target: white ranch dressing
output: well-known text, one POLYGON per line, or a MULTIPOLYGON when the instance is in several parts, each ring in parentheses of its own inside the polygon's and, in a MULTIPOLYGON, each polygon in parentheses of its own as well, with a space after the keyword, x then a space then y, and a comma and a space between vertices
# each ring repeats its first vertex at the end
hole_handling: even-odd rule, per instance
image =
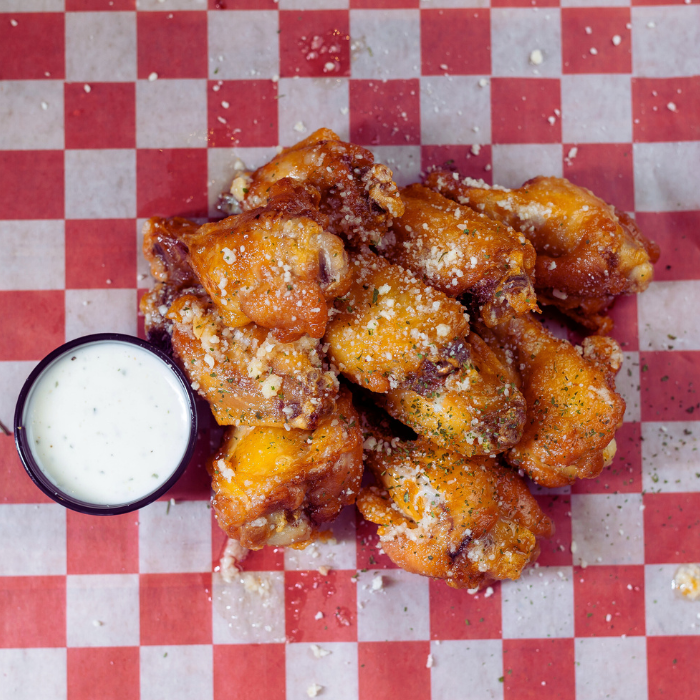
POLYGON ((67 353, 51 364, 34 384, 24 412, 24 423, 30 448, 39 467, 56 486, 72 497, 94 504, 117 505, 137 500, 153 492, 165 482, 177 468, 187 448, 191 424, 187 395, 170 368, 156 356, 133 344, 110 341, 102 341, 83 346, 67 353))

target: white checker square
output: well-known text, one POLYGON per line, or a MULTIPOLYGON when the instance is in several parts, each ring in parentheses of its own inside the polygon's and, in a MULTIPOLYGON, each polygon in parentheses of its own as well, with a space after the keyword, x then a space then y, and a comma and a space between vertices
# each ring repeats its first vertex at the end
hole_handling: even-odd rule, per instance
POLYGON ((180 646, 140 646, 140 700, 203 700, 213 700, 213 649, 211 645, 182 645, 180 646))
POLYGON ((4 0, 0 6, 0 13, 21 12, 62 12, 65 8, 65 0, 4 0))
POLYGON ((69 12, 65 17, 66 49, 66 81, 86 81, 107 82, 134 81, 137 75, 136 12, 69 12))
POLYGON ((207 86, 205 80, 183 79, 173 80, 139 80, 136 84, 136 140, 138 148, 204 148, 207 144, 207 86), (167 123, 167 128, 162 127, 167 123))
POLYGON ((358 659, 357 643, 328 642, 315 645, 320 648, 317 652, 318 658, 314 655, 311 644, 288 644, 285 649, 286 655, 286 676, 287 698, 300 700, 309 697, 308 688, 315 683, 324 689, 319 693, 320 697, 326 696, 335 700, 356 700, 359 694, 358 659), (331 653, 322 656, 325 651, 331 653))
POLYGON ((0 81, 0 122, 4 126, 0 131, 0 150, 15 150, 62 149, 64 145, 64 105, 63 82, 54 80, 35 80, 31 81, 0 81))
POLYGON ((572 551, 575 565, 579 565, 583 562, 588 564, 617 565, 644 564, 644 534, 643 529, 642 494, 573 494, 571 498, 572 522, 572 551))
POLYGON ((34 289, 38 290, 63 289, 65 285, 65 226, 62 220, 21 220, 17 221, 0 221, 0 248, 3 252, 3 263, 0 267, 0 290, 21 290, 34 289), (41 271, 40 275, 35 274, 37 270, 41 271))
POLYGON ((3 504, 0 508, 0 540, 3 544, 3 553, 0 559, 0 576, 42 576, 66 574, 66 510, 62 505, 52 504, 3 504))
POLYGON ((209 79, 262 79, 276 77, 279 71, 279 20, 277 11, 258 11, 230 12, 210 11, 208 25, 209 79))
POLYGON ((31 372, 38 363, 34 361, 0 361, 0 387, 2 387, 2 391, 0 391, 0 421, 8 427, 13 425, 15 407, 18 396, 24 383, 31 372))
POLYGON ((645 565, 645 600, 646 632, 647 636, 700 635, 700 612, 696 606, 672 589, 671 584, 679 565, 675 564, 657 565, 645 565))
POLYGON ((65 152, 65 216, 69 219, 132 218, 136 216, 136 154, 134 150, 123 149, 105 150, 69 150, 65 152))
POLYGON ((65 648, 35 648, 31 649, 0 649, 0 697, 15 700, 65 700, 67 696, 67 654, 65 648))
POLYGON ((642 441, 641 445, 642 459, 642 487, 644 491, 669 493, 700 492, 700 442, 698 438, 698 422, 670 421, 666 423, 652 422, 644 422, 641 426, 642 441))
POLYGON ((519 187, 526 181, 537 175, 545 172, 554 177, 562 177, 563 173, 562 152, 561 144, 519 144, 501 145, 497 144, 492 147, 493 182, 502 186, 513 188, 519 187))
POLYGON ((700 43, 700 7, 696 5, 682 6, 646 7, 631 7, 633 71, 635 75, 647 77, 661 77, 690 76, 700 74, 700 52, 696 49, 700 43))
POLYGON ((207 10, 207 0, 138 0, 137 4, 139 11, 162 11, 185 10, 207 10))
POLYGON ((67 647, 93 647, 138 646, 140 638, 139 625, 139 578, 137 574, 124 575, 67 575, 66 605, 67 647))
POLYGON ((281 10, 314 10, 337 9, 347 9, 349 6, 349 0, 279 0, 279 6, 281 10))
POLYGON ((184 501, 171 505, 163 501, 157 501, 139 510, 139 573, 173 573, 206 572, 211 570, 212 555, 211 550, 211 514, 208 501, 184 501))
POLYGON ((556 8, 493 8, 491 12, 492 62, 493 75, 507 77, 530 77, 534 76, 553 77, 560 77, 562 72, 561 57, 561 25, 560 10, 556 8), (534 50, 540 50, 543 60, 539 65, 531 63, 530 56, 534 50))
POLYGON ((463 144, 488 144, 491 140, 491 113, 490 84, 480 88, 479 81, 485 79, 478 76, 434 76, 420 78, 421 141, 423 145, 463 144))
POLYGON ((452 699, 465 697, 465 679, 468 679, 468 698, 502 700, 504 692, 504 684, 498 680, 503 674, 503 656, 501 640, 456 640, 452 641, 431 642, 431 652, 433 659, 433 666, 431 670, 431 695, 435 700, 452 699))
POLYGON ((219 572, 214 573, 212 579, 212 604, 213 640, 214 644, 246 644, 279 643, 285 642, 285 585, 283 572, 244 572, 227 582, 223 580, 219 572))
POLYGON ((700 350, 700 326, 697 322, 697 301, 700 297, 700 280, 652 282, 644 294, 643 302, 638 304, 639 345, 641 349, 654 351, 667 350, 700 350))
POLYGON ((357 583, 358 625, 358 641, 395 641, 428 640, 430 635, 429 614, 429 579, 401 570, 369 570, 359 573, 357 583), (379 585, 374 580, 381 577, 381 588, 373 588, 379 585))
POLYGON ((357 568, 356 553, 356 524, 354 508, 349 507, 343 509, 338 517, 330 524, 321 528, 321 530, 333 532, 334 542, 324 542, 320 541, 313 543, 302 550, 293 549, 288 547, 284 549, 285 570, 317 570, 321 565, 337 570, 353 570, 357 568))
POLYGON ((368 149, 374 154, 375 162, 384 164, 390 168, 393 174, 393 178, 399 187, 402 187, 420 180, 421 162, 421 150, 419 146, 373 146, 368 149))
POLYGON ((649 211, 653 212, 691 210, 700 209, 700 171, 697 166, 700 161, 700 142, 683 142, 679 143, 633 143, 635 198, 635 211, 649 211))
POLYGON ((572 567, 538 567, 528 569, 518 581, 510 581, 501 583, 503 638, 557 638, 572 637, 574 633, 573 611, 574 603, 572 567))
POLYGON ((352 77, 356 79, 407 79, 420 77, 421 57, 420 34, 420 15, 418 10, 380 10, 350 10, 351 64, 352 77))
POLYGON ((562 119, 562 137, 564 142, 583 143, 628 143, 632 141, 632 115, 631 80, 629 75, 614 75, 564 75, 561 79, 562 119))
POLYGON ((561 0, 561 6, 564 7, 628 7, 630 4, 630 0, 606 0, 603 5, 600 0, 561 0))
POLYGON ((598 638, 576 638, 575 645, 576 700, 597 700, 608 697, 618 700, 638 700, 647 696, 646 637, 615 638, 617 637, 598 638))
POLYGON ((490 4, 490 0, 420 0, 420 7, 426 9, 449 8, 488 8, 490 4))
POLYGON ((347 78, 286 78, 279 81, 279 95, 285 96, 278 101, 278 123, 279 143, 287 147, 296 143, 321 127, 328 127, 345 140, 349 140, 349 84, 347 78))
POLYGON ((137 332, 137 296, 136 289, 83 289, 79 290, 66 290, 65 295, 66 327, 66 342, 88 334, 108 332, 122 333, 135 336, 137 332))
POLYGON ((615 382, 617 392, 622 396, 626 403, 626 408, 624 416, 624 422, 639 422, 641 418, 640 366, 638 352, 625 352, 622 367, 616 378, 615 382))

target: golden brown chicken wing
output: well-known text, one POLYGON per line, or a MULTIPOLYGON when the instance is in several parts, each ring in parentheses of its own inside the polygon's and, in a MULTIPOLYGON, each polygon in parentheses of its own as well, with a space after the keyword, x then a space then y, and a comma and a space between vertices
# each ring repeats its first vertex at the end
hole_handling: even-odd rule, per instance
POLYGON ((304 547, 315 538, 318 526, 335 518, 343 506, 355 503, 362 475, 362 432, 347 389, 341 389, 335 412, 321 420, 315 430, 287 430, 277 427, 240 427, 228 429, 221 447, 208 464, 214 492, 213 505, 218 523, 228 536, 250 549, 259 549, 266 545, 304 547))
POLYGON ((594 478, 611 462, 615 452, 614 434, 622 422, 626 403, 615 391, 614 377, 622 362, 622 354, 615 340, 600 336, 587 337, 580 354, 568 341, 557 339, 529 313, 492 329, 492 335, 484 336, 491 342, 497 342, 503 352, 511 355, 521 377, 521 389, 527 404, 527 419, 522 439, 504 455, 508 463, 523 470, 537 483, 547 487, 570 485, 576 478, 594 478))
POLYGON ((403 206, 389 168, 375 162, 371 153, 362 147, 341 141, 337 134, 328 129, 319 129, 304 140, 280 153, 269 163, 251 173, 243 173, 234 179, 230 192, 244 210, 254 209, 267 204, 271 185, 284 177, 312 185, 321 192, 321 211, 330 218, 330 231, 343 237, 354 245, 377 243, 386 231, 391 218, 403 214, 403 206))
POLYGON ((166 283, 177 289, 201 284, 189 263, 187 246, 183 242, 183 237, 192 234, 198 229, 199 225, 187 219, 176 217, 166 219, 158 217, 154 217, 146 221, 143 228, 143 253, 145 258, 151 266, 151 273, 158 282, 166 283))
POLYGON ((381 487, 363 488, 356 504, 364 518, 379 525, 378 532, 383 550, 399 566, 410 572, 445 580, 448 585, 457 588, 476 588, 490 580, 517 579, 526 565, 536 559, 540 551, 536 537, 549 536, 553 530, 552 524, 516 473, 497 464, 495 460, 484 457, 467 458, 457 453, 439 448, 422 438, 412 442, 392 438, 376 428, 370 428, 370 435, 365 442, 365 460, 381 487))
POLYGON ((466 206, 458 204, 436 192, 418 184, 401 189, 401 197, 405 207, 404 215, 394 220, 391 230, 378 247, 379 252, 392 261, 412 271, 428 284, 455 298, 470 293, 479 304, 484 322, 490 327, 511 317, 537 308, 536 297, 532 282, 536 254, 533 246, 524 236, 505 224, 497 222, 466 206))
POLYGON ((555 306, 587 328, 604 334, 612 328, 612 321, 603 313, 617 295, 640 292, 646 289, 653 277, 653 264, 659 257, 658 246, 644 237, 632 219, 624 213, 607 204, 588 190, 574 185, 564 178, 537 177, 527 182, 519 189, 491 188, 478 181, 457 179, 450 173, 435 171, 425 180, 428 186, 461 204, 467 205, 493 219, 509 225, 529 238, 536 250, 535 282, 539 301, 555 306))

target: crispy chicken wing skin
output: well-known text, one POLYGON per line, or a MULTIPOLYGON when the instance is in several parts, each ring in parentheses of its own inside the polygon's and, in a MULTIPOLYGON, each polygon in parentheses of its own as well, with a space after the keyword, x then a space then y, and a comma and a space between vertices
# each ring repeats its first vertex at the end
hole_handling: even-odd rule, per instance
POLYGON ((375 429, 366 442, 365 462, 381 486, 363 488, 356 504, 365 519, 377 524, 382 548, 395 563, 409 572, 444 580, 452 587, 474 589, 491 580, 517 579, 526 565, 536 559, 539 553, 538 537, 551 535, 552 524, 516 473, 497 464, 495 460, 483 457, 467 458, 457 453, 442 449, 421 438, 413 442, 383 436, 375 429))
POLYGON ((277 427, 240 427, 228 429, 221 447, 208 464, 214 492, 213 505, 218 523, 228 536, 250 549, 259 549, 266 545, 304 547, 315 538, 318 526, 335 518, 343 506, 354 503, 362 476, 362 432, 347 389, 341 389, 335 412, 321 420, 315 430, 287 430, 277 427))
POLYGON ((536 288, 541 302, 555 306, 588 328, 603 334, 612 328, 612 321, 602 313, 618 295, 645 291, 653 276, 653 265, 659 258, 659 246, 645 238, 631 218, 608 204, 585 188, 579 187, 562 178, 537 177, 527 182, 519 189, 490 188, 479 181, 454 179, 451 173, 437 171, 428 175, 427 185, 461 204, 467 205, 493 219, 508 224, 525 235, 533 244, 537 252, 535 271, 536 288))
POLYGON ((181 238, 188 251, 188 262, 218 308, 228 327, 240 327, 252 322, 273 330, 280 341, 291 342, 307 334, 318 339, 323 336, 328 316, 326 302, 344 293, 351 283, 351 275, 342 240, 324 229, 328 221, 318 210, 318 191, 289 180, 283 180, 272 185, 269 201, 264 206, 184 233, 181 238))
POLYGON ((536 296, 532 281, 536 255, 533 246, 521 233, 466 206, 458 204, 425 186, 414 184, 401 190, 401 197, 405 207, 404 215, 394 220, 390 233, 383 240, 377 250, 392 261, 412 271, 427 283, 451 297, 459 297, 466 293, 472 294, 479 303, 484 323, 491 326, 509 318, 537 308, 536 296))
POLYGON ((615 433, 622 422, 626 403, 615 390, 614 376, 621 366, 622 354, 616 342, 609 338, 595 336, 585 339, 581 353, 567 341, 556 338, 530 314, 513 320, 494 328, 491 342, 499 342, 503 351, 510 354, 521 376, 521 389, 527 404, 527 419, 522 439, 505 454, 506 461, 514 467, 522 469, 537 483, 547 487, 557 487, 570 484, 578 478, 594 478, 615 455, 615 433))
POLYGON ((495 356, 479 338, 471 335, 463 307, 456 301, 423 283, 413 274, 366 250, 350 255, 355 279, 347 295, 335 301, 336 310, 324 337, 330 362, 353 382, 378 394, 377 398, 390 414, 437 443, 468 455, 505 450, 519 441, 525 416, 525 405, 521 394, 508 383, 495 356))
POLYGON ((154 217, 146 221, 143 228, 143 253, 145 258, 151 266, 151 273, 158 282, 165 282, 177 289, 200 284, 187 259, 187 248, 182 241, 183 236, 195 232, 199 225, 184 218, 176 217, 166 219, 158 217, 154 217))
POLYGON ((288 178, 309 184, 318 189, 321 195, 320 210, 329 217, 331 232, 342 236, 353 245, 377 243, 384 234, 391 219, 403 213, 403 206, 389 168, 375 162, 371 153, 362 147, 341 141, 337 134, 328 129, 319 129, 306 139, 283 151, 269 163, 251 173, 244 173, 233 180, 231 192, 244 210, 257 208, 266 204, 269 198, 270 186, 282 178, 288 178))

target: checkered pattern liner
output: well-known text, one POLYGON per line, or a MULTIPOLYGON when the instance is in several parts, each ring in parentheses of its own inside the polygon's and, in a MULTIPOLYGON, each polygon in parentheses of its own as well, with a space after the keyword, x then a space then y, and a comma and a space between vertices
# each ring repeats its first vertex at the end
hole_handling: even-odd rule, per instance
POLYGON ((564 489, 535 493, 558 527, 535 567, 521 578, 473 595, 397 570, 377 548, 376 532, 348 509, 333 527, 339 544, 320 544, 304 551, 267 550, 250 555, 244 568, 268 589, 266 596, 223 583, 214 569, 225 543, 208 506, 208 481, 202 465, 212 440, 205 428, 190 470, 167 497, 134 514, 102 519, 79 515, 48 501, 25 476, 10 437, 0 437, 0 697, 9 699, 274 700, 306 698, 310 685, 322 686, 319 697, 349 700, 488 698, 696 698, 700 681, 700 605, 676 598, 669 585, 678 564, 700 560, 700 459, 698 451, 700 340, 696 301, 700 295, 700 9, 693 1, 617 0, 208 0, 0 0, 0 419, 9 426, 19 388, 38 360, 64 341, 92 332, 142 333, 136 299, 152 283, 140 254, 140 224, 151 215, 214 216, 217 195, 228 184, 236 157, 253 167, 322 125, 370 149, 393 169, 399 184, 417 180, 422 169, 451 159, 463 174, 513 186, 539 173, 567 176, 635 215, 642 229, 663 247, 655 281, 642 297, 621 299, 612 313, 627 358, 618 383, 628 403, 615 463, 598 478, 564 489), (312 643, 332 653, 317 659, 312 643))

